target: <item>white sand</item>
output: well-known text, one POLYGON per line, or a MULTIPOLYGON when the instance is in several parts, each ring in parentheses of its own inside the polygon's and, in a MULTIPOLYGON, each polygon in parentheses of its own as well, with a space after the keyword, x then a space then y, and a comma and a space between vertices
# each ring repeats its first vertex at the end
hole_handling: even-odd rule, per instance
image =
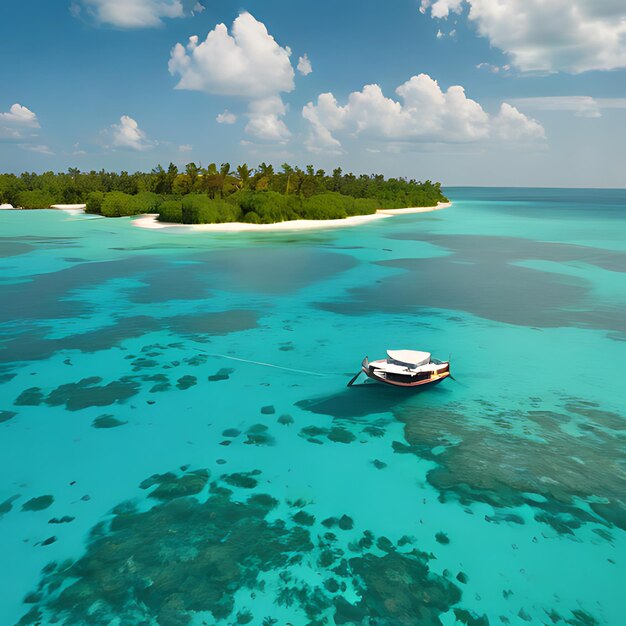
POLYGON ((149 214, 143 215, 133 220, 133 225, 143 228, 156 230, 173 228, 185 230, 189 232, 272 232, 308 230, 355 226, 390 217, 394 215, 431 212, 449 207, 451 203, 440 203, 434 207, 422 207, 398 209, 379 210, 374 214, 359 216, 354 216, 343 219, 321 220, 297 220, 281 222, 270 224, 252 224, 236 222, 213 224, 185 224, 161 222, 157 221, 158 214, 149 214))
POLYGON ((56 205, 51 205, 50 209, 55 209, 62 210, 72 215, 77 215, 85 212, 86 206, 85 204, 54 204, 56 205))

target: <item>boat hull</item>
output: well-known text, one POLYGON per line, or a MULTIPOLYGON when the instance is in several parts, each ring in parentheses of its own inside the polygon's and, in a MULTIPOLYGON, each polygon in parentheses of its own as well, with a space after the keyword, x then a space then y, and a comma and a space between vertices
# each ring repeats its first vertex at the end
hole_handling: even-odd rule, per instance
POLYGON ((375 367, 365 358, 362 364, 362 371, 371 379, 377 382, 397 387, 410 388, 423 388, 436 385, 451 376, 449 363, 446 363, 446 367, 439 370, 431 374, 427 377, 419 378, 412 376, 392 375, 388 374, 384 375, 379 374, 375 367))

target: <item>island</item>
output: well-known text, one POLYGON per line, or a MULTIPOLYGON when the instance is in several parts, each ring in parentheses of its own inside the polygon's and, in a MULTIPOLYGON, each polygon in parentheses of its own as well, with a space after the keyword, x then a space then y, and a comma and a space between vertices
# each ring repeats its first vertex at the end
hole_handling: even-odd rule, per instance
POLYGON ((213 163, 204 168, 191 162, 181 170, 171 162, 167 170, 159 165, 149 173, 107 172, 103 170, 86 172, 72 168, 63 173, 46 173, 0 174, 0 203, 27 209, 55 207, 75 207, 84 204, 87 212, 108 217, 122 217, 147 214, 153 222, 184 225, 219 224, 265 225, 298 222, 353 220, 362 216, 388 215, 400 212, 441 207, 447 201, 438 182, 409 180, 405 178, 387 178, 378 174, 364 175, 346 174, 338 167, 329 174, 310 165, 304 169, 284 163, 279 172, 265 162, 253 169, 244 164, 232 169, 228 162, 218 167, 213 163))

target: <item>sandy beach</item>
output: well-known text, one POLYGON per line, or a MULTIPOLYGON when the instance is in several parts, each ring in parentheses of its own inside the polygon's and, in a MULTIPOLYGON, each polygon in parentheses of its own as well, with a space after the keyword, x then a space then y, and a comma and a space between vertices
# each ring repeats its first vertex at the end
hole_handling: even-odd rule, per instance
POLYGON ((429 207, 420 207, 396 209, 381 209, 374 214, 348 217, 344 219, 322 220, 297 220, 281 222, 270 224, 252 224, 237 222, 210 224, 185 224, 161 222, 157 220, 159 214, 146 214, 134 219, 132 224, 141 228, 160 230, 165 229, 183 229, 189 232, 273 232, 311 230, 357 226, 381 219, 388 218, 395 215, 432 212, 450 207, 451 202, 443 203, 439 202, 437 206, 429 207))

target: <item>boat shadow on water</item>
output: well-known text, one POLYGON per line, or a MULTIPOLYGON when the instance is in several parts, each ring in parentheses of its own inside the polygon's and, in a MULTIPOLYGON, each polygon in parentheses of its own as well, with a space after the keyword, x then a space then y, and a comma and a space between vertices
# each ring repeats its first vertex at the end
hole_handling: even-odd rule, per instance
POLYGON ((391 387, 374 382, 368 382, 354 384, 340 392, 324 396, 303 400, 296 403, 299 408, 316 414, 329 415, 338 418, 351 418, 364 417, 373 414, 394 412, 400 405, 412 405, 420 400, 425 391, 432 395, 446 394, 450 391, 443 386, 438 386, 434 388, 405 388, 391 387))

